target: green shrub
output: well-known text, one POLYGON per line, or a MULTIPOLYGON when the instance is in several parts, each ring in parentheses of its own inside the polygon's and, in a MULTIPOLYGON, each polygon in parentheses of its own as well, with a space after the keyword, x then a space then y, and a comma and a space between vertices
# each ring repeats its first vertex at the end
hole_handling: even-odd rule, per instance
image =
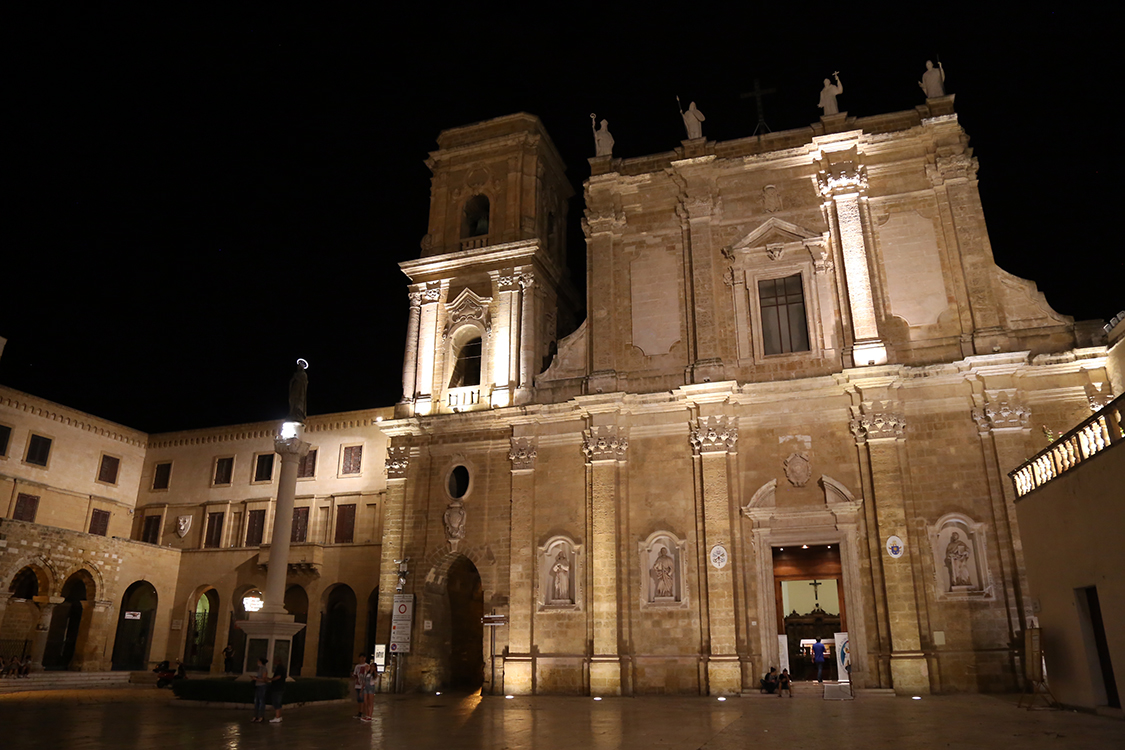
MULTIPOLYGON (((172 683, 173 694, 182 699, 199 701, 252 704, 254 697, 254 685, 252 681, 236 681, 232 677, 218 678, 178 680, 172 683)), ((332 700, 349 697, 350 693, 350 684, 349 680, 330 678, 297 678, 294 682, 286 683, 283 700, 285 704, 301 703, 332 700)))

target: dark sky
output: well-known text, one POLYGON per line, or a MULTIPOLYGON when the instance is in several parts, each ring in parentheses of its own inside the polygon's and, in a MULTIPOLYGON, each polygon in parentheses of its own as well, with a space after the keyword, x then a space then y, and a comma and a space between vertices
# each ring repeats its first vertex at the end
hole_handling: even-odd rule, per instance
POLYGON ((310 360, 310 412, 320 413, 389 405, 399 398, 406 313, 405 280, 396 263, 418 256, 428 212, 429 173, 423 162, 440 130, 521 110, 540 115, 566 161, 576 191, 569 237, 573 276, 582 284, 585 252, 577 222, 592 145, 588 113, 610 119, 619 157, 671 150, 684 136, 674 96, 698 102, 713 141, 750 135, 757 121, 752 104, 739 98, 757 79, 779 92, 766 98, 766 120, 774 131, 812 123, 822 79, 837 68, 846 87, 839 106, 857 116, 913 108, 923 97, 916 85, 927 58, 941 57, 960 117, 980 161, 980 186, 996 259, 1005 270, 1035 280, 1057 311, 1076 317, 1108 319, 1124 306, 1125 256, 1113 227, 1121 195, 1109 176, 1121 174, 1119 81, 1114 79, 1117 12, 1023 4, 1017 13, 982 16, 972 4, 912 2, 893 12, 821 10, 759 12, 752 3, 623 4, 525 3, 508 16, 471 2, 450 13, 442 4, 368 3, 365 10, 286 6, 216 10, 210 4, 54 5, 35 18, 9 19, 5 178, 0 334, 9 340, 0 363, 0 383, 150 432, 280 418, 286 410, 286 384, 297 356, 310 360))

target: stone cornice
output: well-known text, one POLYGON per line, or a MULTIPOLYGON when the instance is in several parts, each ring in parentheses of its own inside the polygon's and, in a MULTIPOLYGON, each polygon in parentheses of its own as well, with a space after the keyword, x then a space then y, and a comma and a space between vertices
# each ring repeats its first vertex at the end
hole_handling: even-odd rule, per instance
POLYGON ((18 412, 22 412, 103 437, 137 447, 145 448, 152 437, 145 433, 44 399, 9 388, 0 386, 0 407, 6 407, 18 412))

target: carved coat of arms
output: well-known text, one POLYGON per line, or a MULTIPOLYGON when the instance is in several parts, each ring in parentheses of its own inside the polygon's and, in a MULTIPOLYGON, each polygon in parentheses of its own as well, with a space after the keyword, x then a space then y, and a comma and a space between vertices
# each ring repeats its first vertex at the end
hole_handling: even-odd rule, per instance
POLYGON ((179 538, 184 538, 189 532, 192 525, 193 516, 189 515, 185 515, 177 517, 176 528, 176 533, 179 538))

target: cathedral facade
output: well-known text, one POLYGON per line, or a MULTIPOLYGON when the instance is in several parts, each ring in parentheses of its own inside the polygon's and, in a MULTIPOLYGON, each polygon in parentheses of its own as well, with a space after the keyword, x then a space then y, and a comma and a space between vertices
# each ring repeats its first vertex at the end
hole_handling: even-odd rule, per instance
MULTIPOLYGON (((771 665, 814 680, 810 646, 818 637, 830 647, 827 679, 904 693, 1014 690, 1020 685, 1022 636, 1032 612, 1009 472, 1044 446, 1043 425, 1062 432, 1111 392, 1101 329, 1055 313, 1032 283, 1003 272, 993 260, 977 185, 977 164, 948 96, 912 110, 865 118, 828 114, 810 128, 730 141, 686 140, 673 151, 636 158, 593 157, 584 187, 585 312, 567 271, 565 234, 571 188, 558 153, 537 117, 521 113, 442 132, 427 163, 433 173, 428 230, 418 259, 402 263, 410 305, 401 401, 392 407, 308 417, 303 438, 313 447, 299 466, 285 606, 306 628, 293 646, 294 674, 346 674, 355 652, 391 647, 383 690, 429 690, 459 686, 511 694, 736 694, 753 689, 771 665)), ((273 422, 149 436, 6 388, 0 394, 0 511, 0 648, 28 652, 38 666, 79 669, 142 669, 166 657, 221 673, 228 644, 241 666, 247 645, 236 623, 262 602, 278 477, 273 422)))

